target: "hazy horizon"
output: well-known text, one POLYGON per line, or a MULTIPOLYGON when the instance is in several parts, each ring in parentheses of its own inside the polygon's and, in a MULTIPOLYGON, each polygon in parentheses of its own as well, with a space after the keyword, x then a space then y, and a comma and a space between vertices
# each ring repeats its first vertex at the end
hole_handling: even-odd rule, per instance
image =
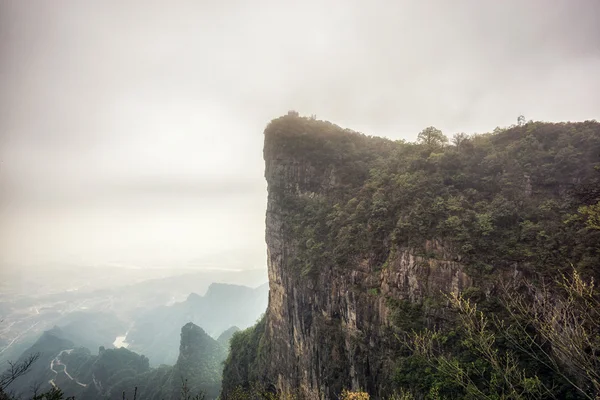
POLYGON ((137 267, 264 268, 266 264, 264 237, 266 186, 263 175, 262 132, 268 121, 292 109, 368 134, 412 141, 425 126, 435 126, 447 134, 485 132, 515 123, 521 113, 528 119, 554 121, 598 119, 600 107, 600 3, 595 0, 506 2, 319 1, 197 2, 82 1, 32 2, 10 0, 0 3, 0 266, 31 266, 32 270, 62 265, 123 264, 137 267))

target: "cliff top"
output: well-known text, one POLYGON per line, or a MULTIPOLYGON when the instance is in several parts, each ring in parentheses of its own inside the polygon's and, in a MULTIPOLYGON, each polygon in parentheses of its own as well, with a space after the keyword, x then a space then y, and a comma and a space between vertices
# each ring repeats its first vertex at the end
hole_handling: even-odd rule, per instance
POLYGON ((580 207, 595 204, 600 198, 598 169, 600 165, 600 124, 595 121, 572 123, 531 122, 481 135, 455 135, 451 141, 434 127, 423 129, 416 144, 363 135, 328 122, 291 114, 275 119, 266 127, 264 153, 271 208, 285 214, 284 230, 294 234, 299 246, 296 259, 289 262, 305 274, 330 266, 341 266, 358 257, 366 260, 372 268, 384 267, 394 247, 418 249, 417 253, 428 254, 426 243, 443 241, 447 250, 475 271, 488 273, 496 269, 515 265, 547 271, 574 263, 590 271, 594 268, 593 234, 583 230, 587 217, 578 213, 580 207))

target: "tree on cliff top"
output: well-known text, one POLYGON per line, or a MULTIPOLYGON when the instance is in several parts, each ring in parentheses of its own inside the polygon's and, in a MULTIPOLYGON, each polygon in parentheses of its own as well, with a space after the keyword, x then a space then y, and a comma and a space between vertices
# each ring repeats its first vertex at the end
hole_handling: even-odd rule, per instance
POLYGON ((434 148, 438 148, 442 147, 448 143, 448 139, 442 132, 442 131, 432 126, 431 126, 424 129, 418 134, 417 141, 422 144, 426 145, 427 147, 434 148))

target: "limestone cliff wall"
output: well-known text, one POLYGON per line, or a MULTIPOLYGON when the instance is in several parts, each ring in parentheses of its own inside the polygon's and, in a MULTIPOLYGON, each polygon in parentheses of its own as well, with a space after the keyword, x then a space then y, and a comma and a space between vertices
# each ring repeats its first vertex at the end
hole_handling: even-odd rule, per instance
POLYGON ((297 238, 286 228, 289 199, 295 197, 331 196, 343 179, 338 176, 335 163, 322 160, 315 162, 301 153, 290 152, 284 140, 266 135, 264 156, 266 165, 265 176, 268 183, 268 203, 266 217, 266 237, 270 291, 264 338, 266 361, 263 366, 265 379, 274 384, 279 391, 296 393, 307 399, 334 398, 344 388, 367 390, 373 395, 384 392, 392 367, 386 362, 398 347, 398 341, 390 333, 389 298, 419 302, 427 296, 437 295, 442 291, 460 290, 470 285, 471 281, 460 264, 448 254, 440 243, 434 242, 426 244, 437 256, 435 260, 422 258, 405 249, 396 249, 384 268, 376 268, 367 256, 344 266, 320 266, 317 277, 311 280, 301 276, 290 266, 297 250, 297 238))
POLYGON ((386 398, 394 390, 393 371, 405 371, 395 385, 405 387, 406 371, 417 358, 405 358, 396 335, 425 327, 451 328, 457 319, 447 308, 443 293, 471 288, 467 293, 470 299, 493 309, 498 283, 513 280, 519 275, 544 280, 574 268, 589 276, 597 276, 598 254, 598 231, 590 229, 579 208, 598 202, 598 141, 600 124, 593 122, 559 124, 536 122, 470 138, 457 147, 396 142, 387 139, 367 136, 331 124, 292 114, 271 121, 265 131, 264 156, 268 195, 266 234, 270 296, 266 315, 255 328, 237 336, 225 365, 222 398, 226 400, 233 389, 241 387, 242 393, 253 392, 257 383, 260 390, 287 392, 307 399, 335 399, 343 389, 366 389, 373 398, 386 398))

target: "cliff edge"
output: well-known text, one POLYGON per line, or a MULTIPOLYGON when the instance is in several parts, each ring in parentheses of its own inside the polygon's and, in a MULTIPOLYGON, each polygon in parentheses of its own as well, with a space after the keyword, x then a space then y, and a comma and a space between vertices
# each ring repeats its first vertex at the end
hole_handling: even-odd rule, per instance
POLYGON ((467 139, 450 146, 443 139, 412 143, 371 137, 321 121, 289 115, 273 120, 265 130, 264 160, 268 192, 266 231, 270 293, 267 313, 256 327, 234 334, 224 372, 222 397, 226 399, 237 389, 259 384, 264 390, 290 393, 306 399, 337 398, 342 389, 365 390, 375 397, 392 394, 396 361, 403 350, 397 333, 417 328, 445 326, 450 320, 442 294, 468 290, 483 299, 493 298, 496 279, 509 279, 517 274, 545 274, 550 262, 554 273, 574 262, 584 271, 599 257, 595 251, 575 243, 592 243, 596 237, 581 232, 581 225, 555 228, 566 212, 577 211, 576 191, 594 181, 600 131, 598 123, 562 124, 533 123, 467 139), (550 240, 539 234, 552 232, 550 240), (573 154, 560 153, 566 146, 573 154))

